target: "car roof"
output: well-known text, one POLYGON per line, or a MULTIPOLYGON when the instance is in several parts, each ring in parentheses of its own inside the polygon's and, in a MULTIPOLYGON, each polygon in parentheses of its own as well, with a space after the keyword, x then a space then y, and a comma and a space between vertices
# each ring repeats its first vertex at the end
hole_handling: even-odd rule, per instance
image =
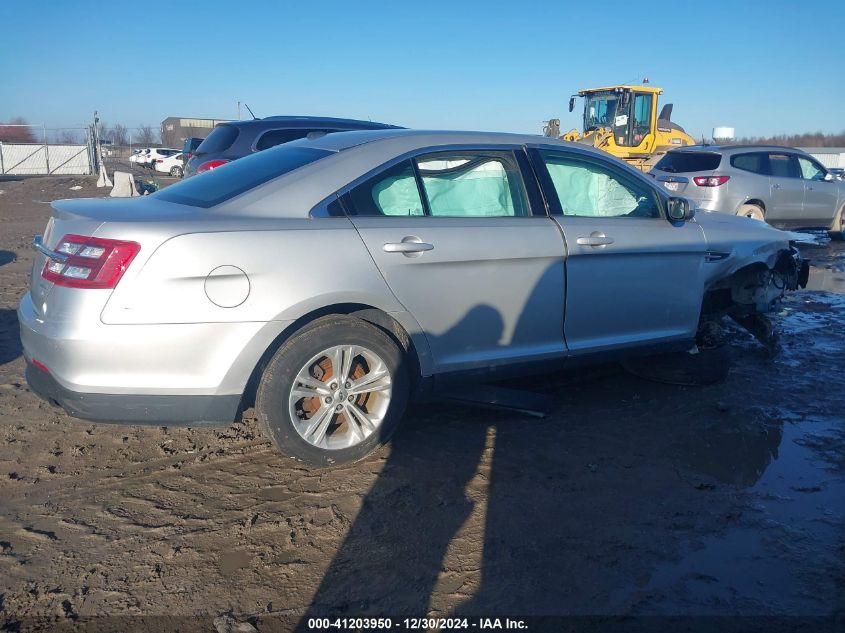
POLYGON ((301 139, 286 143, 285 147, 300 146, 337 152, 367 144, 385 143, 400 144, 410 150, 427 147, 445 146, 458 144, 485 145, 509 145, 546 144, 554 146, 567 146, 594 152, 599 155, 607 156, 607 154, 578 143, 571 143, 538 135, 491 132, 436 130, 427 130, 394 128, 390 129, 346 131, 326 135, 313 139, 301 139))
POLYGON ((763 145, 743 144, 739 145, 715 144, 713 145, 694 145, 674 148, 670 151, 677 152, 708 152, 729 153, 739 151, 785 151, 801 153, 806 153, 802 150, 794 147, 774 145, 763 145))
POLYGON ((299 217, 319 203, 374 170, 381 169, 387 162, 415 153, 459 151, 463 148, 482 150, 512 149, 524 146, 559 150, 566 149, 574 153, 594 156, 608 162, 618 162, 620 167, 654 187, 653 182, 644 175, 605 152, 582 144, 537 135, 490 132, 400 129, 341 131, 311 139, 303 138, 265 150, 254 155, 269 158, 275 153, 305 149, 320 150, 325 155, 321 158, 269 181, 216 206, 220 212, 248 213, 268 217, 299 217), (287 203, 281 209, 278 201, 282 191, 287 203))
POLYGON ((398 128, 398 126, 377 122, 335 117, 301 116, 284 115, 286 116, 274 116, 257 119, 233 121, 219 124, 218 127, 225 126, 244 128, 283 127, 297 128, 306 127, 332 126, 371 129, 385 129, 398 128))

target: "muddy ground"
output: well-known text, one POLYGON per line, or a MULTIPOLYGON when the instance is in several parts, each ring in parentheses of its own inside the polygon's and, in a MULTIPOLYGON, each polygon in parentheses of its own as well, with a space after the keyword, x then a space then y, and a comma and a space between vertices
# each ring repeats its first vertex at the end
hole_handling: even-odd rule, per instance
POLYGON ((0 183, 0 623, 13 630, 83 623, 88 616, 155 616, 145 626, 167 629, 178 616, 196 616, 201 630, 213 631, 212 618, 226 612, 263 630, 287 629, 303 615, 738 615, 813 616, 845 613, 845 294, 845 248, 839 242, 804 249, 814 263, 811 290, 789 296, 775 320, 783 335, 783 352, 772 361, 747 335, 738 334, 731 342, 732 367, 726 383, 705 387, 682 387, 643 381, 613 366, 555 374, 517 384, 553 397, 552 414, 544 419, 445 403, 413 407, 392 444, 361 463, 328 471, 309 470, 278 456, 249 417, 225 429, 210 430, 97 425, 74 419, 36 398, 26 387, 15 313, 32 262, 31 237, 44 228, 53 198, 100 195, 90 178, 38 178, 0 183))

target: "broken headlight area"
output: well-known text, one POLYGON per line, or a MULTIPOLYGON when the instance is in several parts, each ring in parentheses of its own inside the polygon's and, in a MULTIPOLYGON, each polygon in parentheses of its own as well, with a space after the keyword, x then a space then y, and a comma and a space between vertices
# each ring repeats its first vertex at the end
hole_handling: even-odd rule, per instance
POLYGON ((762 262, 750 264, 715 282, 705 294, 697 339, 697 344, 702 347, 712 347, 721 343, 721 317, 728 316, 754 336, 772 355, 778 351, 778 333, 766 315, 773 310, 786 292, 806 287, 809 275, 809 263, 803 259, 795 246, 787 250, 781 251, 772 266, 762 262))

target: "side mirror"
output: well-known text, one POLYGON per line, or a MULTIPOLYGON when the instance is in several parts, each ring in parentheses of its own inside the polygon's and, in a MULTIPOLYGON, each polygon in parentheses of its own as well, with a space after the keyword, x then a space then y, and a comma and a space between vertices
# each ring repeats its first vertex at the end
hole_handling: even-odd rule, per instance
POLYGON ((686 198, 675 197, 671 197, 668 201, 667 207, 669 219, 676 221, 689 221, 694 217, 695 212, 686 198))
POLYGON ((574 110, 575 102, 575 98, 576 97, 572 96, 569 101, 569 112, 571 112, 574 110))
POLYGON ((833 175, 829 173, 825 173, 823 180, 827 182, 833 181, 835 179, 833 175))

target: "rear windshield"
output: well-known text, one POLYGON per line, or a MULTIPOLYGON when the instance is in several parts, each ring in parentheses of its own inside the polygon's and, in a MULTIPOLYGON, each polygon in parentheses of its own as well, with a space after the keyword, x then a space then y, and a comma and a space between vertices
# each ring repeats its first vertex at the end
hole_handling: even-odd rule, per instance
POLYGON ((183 148, 183 152, 191 153, 202 143, 204 139, 192 137, 186 139, 183 148))
POLYGON ((704 152, 680 152, 674 151, 668 153, 655 165, 655 169, 671 173, 683 173, 688 172, 711 171, 717 169, 721 161, 721 155, 716 153, 704 152))
POLYGON ((222 125, 215 128, 206 139, 204 139, 196 149, 196 155, 211 153, 218 153, 223 152, 230 148, 238 137, 239 131, 237 127, 229 125, 222 125))
POLYGON ((328 133, 326 130, 317 130, 310 128, 299 128, 297 129, 285 129, 273 130, 263 133, 256 144, 256 150, 260 151, 282 144, 306 137, 316 132, 322 134, 328 133))
POLYGON ((279 147, 270 151, 262 152, 243 158, 183 181, 161 190, 153 195, 166 201, 206 208, 212 207, 277 177, 320 159, 332 153, 326 150, 310 148, 279 147))

